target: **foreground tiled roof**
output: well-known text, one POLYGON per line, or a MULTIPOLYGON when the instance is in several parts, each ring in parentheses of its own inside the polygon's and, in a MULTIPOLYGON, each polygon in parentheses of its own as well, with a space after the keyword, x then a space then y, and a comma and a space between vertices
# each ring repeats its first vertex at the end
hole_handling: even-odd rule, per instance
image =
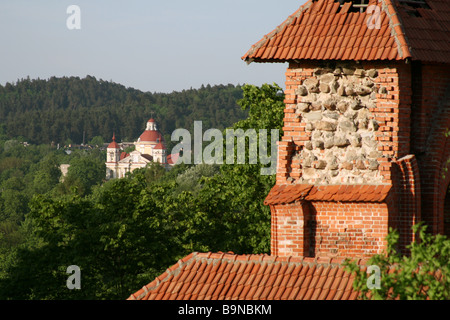
POLYGON ((351 12, 351 1, 346 1, 341 8, 339 0, 310 0, 303 5, 283 23, 253 46, 242 58, 248 62, 282 62, 292 60, 401 60, 408 58, 417 60, 450 63, 450 5, 449 0, 426 0, 426 8, 417 8, 413 1, 401 0, 370 0, 368 4, 380 7, 380 27, 368 28, 368 22, 372 15, 365 12, 351 12))
POLYGON ((315 201, 329 201, 352 202, 383 202, 387 197, 391 189, 391 185, 329 185, 319 186, 303 184, 292 185, 275 185, 271 190, 266 198, 264 203, 267 205, 292 203, 298 200, 315 201))
MULTIPOLYGON (((354 275, 347 273, 342 265, 343 259, 296 258, 278 257, 263 255, 236 255, 229 253, 194 253, 181 260, 152 282, 130 296, 128 300, 232 300, 354 300, 358 298, 358 292, 354 291, 353 286, 354 275)), ((365 270, 365 261, 360 260, 361 269, 365 270)))

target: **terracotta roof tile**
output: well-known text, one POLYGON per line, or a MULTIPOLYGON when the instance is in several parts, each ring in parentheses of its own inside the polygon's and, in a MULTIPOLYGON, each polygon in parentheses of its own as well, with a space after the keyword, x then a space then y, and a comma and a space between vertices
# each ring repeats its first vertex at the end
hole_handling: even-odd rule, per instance
POLYGON ((398 4, 399 19, 403 23, 407 38, 412 51, 413 57, 418 60, 443 62, 450 63, 450 28, 448 27, 450 23, 450 6, 448 0, 427 0, 426 2, 429 8, 412 8, 405 3, 398 4))
POLYGON ((353 202, 383 202, 389 194, 391 190, 391 185, 328 185, 320 186, 300 184, 296 185, 275 185, 271 190, 266 198, 264 203, 267 205, 284 204, 292 203, 299 200, 316 201, 330 201, 353 202))
POLYGON ((265 255, 246 255, 238 256, 230 253, 217 255, 206 253, 195 253, 188 256, 190 258, 181 260, 157 279, 130 296, 129 299, 149 300, 208 299, 243 299, 250 300, 261 299, 275 300, 316 299, 322 300, 335 298, 335 292, 341 291, 346 294, 345 298, 357 299, 358 293, 353 290, 350 281, 341 281, 342 276, 347 274, 347 279, 350 279, 339 260, 321 261, 307 258, 295 259, 288 257, 273 257, 265 255))
POLYGON ((345 2, 341 8, 338 0, 309 0, 279 26, 253 46, 242 58, 248 62, 280 61, 309 59, 364 60, 402 60, 409 58, 417 60, 450 63, 450 8, 448 0, 427 0, 428 8, 415 8, 405 2, 396 0, 370 0, 368 5, 378 5, 381 10, 381 28, 368 29, 368 13, 351 12, 351 2, 345 2))

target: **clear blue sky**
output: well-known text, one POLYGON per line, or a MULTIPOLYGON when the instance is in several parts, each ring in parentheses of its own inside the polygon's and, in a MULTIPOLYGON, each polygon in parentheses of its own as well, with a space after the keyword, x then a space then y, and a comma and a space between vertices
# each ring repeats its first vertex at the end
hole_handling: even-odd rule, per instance
POLYGON ((13 82, 25 77, 47 79, 52 76, 91 76, 141 90, 155 92, 170 92, 199 87, 203 84, 248 84, 277 83, 284 88, 285 64, 247 64, 240 59, 250 47, 296 11, 307 0, 167 0, 163 1, 143 0, 117 1, 113 0, 0 0, 0 83, 13 82), (66 20, 70 15, 66 13, 67 7, 72 4, 81 7, 81 30, 68 30, 66 20))

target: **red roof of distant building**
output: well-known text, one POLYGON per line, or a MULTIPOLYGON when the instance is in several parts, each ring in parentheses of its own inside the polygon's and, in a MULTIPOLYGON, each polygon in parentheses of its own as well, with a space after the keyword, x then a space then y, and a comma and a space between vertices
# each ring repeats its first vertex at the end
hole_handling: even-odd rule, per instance
POLYGON ((450 6, 448 0, 426 0, 426 7, 418 7, 411 1, 389 0, 370 0, 369 5, 377 6, 380 13, 380 26, 371 25, 373 12, 352 12, 352 2, 348 1, 341 6, 338 0, 310 0, 303 5, 283 23, 253 46, 242 58, 248 62, 282 62, 292 60, 402 60, 409 58, 416 60, 450 63, 450 6), (369 25, 376 27, 369 29, 369 25))
MULTIPOLYGON (((354 275, 347 273, 342 265, 343 259, 287 257, 280 257, 265 255, 235 255, 231 253, 194 253, 181 260, 153 281, 129 297, 128 300, 222 300, 311 300, 315 299, 324 300, 356 300, 359 294, 353 288, 354 275)), ((365 261, 359 260, 359 265, 365 270, 365 261)))
POLYGON ((156 121, 152 118, 147 121, 149 122, 154 122, 156 121))
POLYGON ((114 133, 112 140, 112 141, 108 146, 107 148, 116 149, 120 149, 119 145, 116 143, 115 139, 115 135, 114 133))
POLYGON ((114 141, 112 142, 108 145, 108 148, 116 149, 120 149, 120 146, 114 141))
POLYGON ((164 144, 160 142, 161 143, 159 143, 156 145, 155 145, 154 149, 159 150, 164 150, 165 148, 164 144))
POLYGON ((163 138, 160 132, 153 130, 145 130, 141 135, 139 139, 140 139, 141 142, 155 142, 155 143, 163 141, 163 138))
POLYGON ((176 164, 179 158, 180 154, 178 153, 174 154, 169 154, 167 157, 167 163, 171 165, 176 164))

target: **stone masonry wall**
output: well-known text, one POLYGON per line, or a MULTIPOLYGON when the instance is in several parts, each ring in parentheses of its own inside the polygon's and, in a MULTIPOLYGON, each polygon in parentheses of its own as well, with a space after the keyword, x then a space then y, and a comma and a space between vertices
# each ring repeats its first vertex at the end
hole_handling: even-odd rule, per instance
POLYGON ((280 144, 277 183, 340 184, 374 184, 391 183, 391 161, 409 153, 410 101, 411 88, 409 83, 401 84, 399 74, 407 72, 406 68, 402 68, 344 62, 338 62, 319 67, 313 63, 291 64, 286 74, 286 101, 284 136, 280 144))
POLYGON ((376 93, 387 89, 378 85, 373 80, 379 75, 376 69, 368 70, 338 66, 334 69, 326 68, 317 68, 314 72, 314 76, 303 81, 296 91, 301 101, 295 107, 295 114, 303 119, 305 126, 305 130, 311 134, 311 140, 306 142, 303 150, 295 155, 302 167, 300 183, 327 184, 349 184, 382 183, 382 178, 378 171, 379 163, 377 159, 383 155, 378 149, 378 143, 375 137, 375 132, 379 129, 379 125, 370 109, 376 108, 376 93))

